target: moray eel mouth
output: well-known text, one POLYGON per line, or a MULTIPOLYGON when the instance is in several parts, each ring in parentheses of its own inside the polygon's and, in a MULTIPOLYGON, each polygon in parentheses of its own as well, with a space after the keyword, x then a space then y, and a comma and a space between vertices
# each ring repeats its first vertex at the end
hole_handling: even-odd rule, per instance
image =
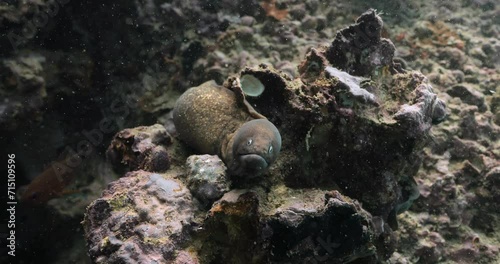
POLYGON ((269 163, 261 156, 257 154, 239 154, 237 160, 237 162, 235 163, 232 171, 234 174, 250 176, 257 176, 265 172, 269 165, 269 163))
POLYGON ((228 170, 230 174, 235 175, 244 176, 250 178, 261 175, 267 171, 267 170, 276 159, 281 149, 281 136, 275 126, 266 119, 255 119, 245 123, 235 132, 229 153, 228 170))

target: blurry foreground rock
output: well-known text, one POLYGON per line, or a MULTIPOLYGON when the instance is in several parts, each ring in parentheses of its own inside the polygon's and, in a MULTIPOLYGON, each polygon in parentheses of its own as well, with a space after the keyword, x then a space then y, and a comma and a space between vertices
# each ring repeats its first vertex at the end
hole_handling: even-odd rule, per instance
POLYGON ((172 143, 171 137, 163 126, 159 125, 154 125, 150 127, 139 127, 131 129, 126 129, 116 134, 113 139, 106 153, 106 156, 113 166, 115 170, 120 171, 126 168, 133 170, 138 170, 140 169, 157 172, 165 172, 170 166, 170 159, 166 147, 172 143))
MULTIPOLYGON (((352 25, 340 31, 330 47, 311 50, 299 68, 300 78, 293 78, 266 65, 245 69, 225 82, 226 87, 233 85, 235 79, 245 75, 253 77, 266 88, 261 96, 248 99, 257 110, 269 118, 279 129, 283 138, 283 150, 276 163, 260 179, 233 186, 225 174, 224 165, 215 156, 186 156, 189 150, 174 138, 167 145, 156 139, 162 129, 160 125, 125 130, 118 133, 107 152, 115 163, 127 163, 132 171, 108 186, 101 197, 88 207, 84 225, 90 256, 97 263, 138 263, 148 262, 171 263, 377 263, 389 258, 397 245, 394 231, 397 227, 396 215, 408 209, 420 194, 413 177, 421 164, 422 149, 428 143, 430 127, 442 121, 447 113, 444 102, 437 97, 425 76, 418 72, 408 71, 392 60, 395 48, 391 41, 381 37, 382 21, 374 10, 368 10, 352 25), (166 171, 142 165, 144 160, 166 161, 173 160, 166 171), (162 151, 152 151, 160 146, 162 151)), ((243 91, 251 88, 241 87, 243 91)))

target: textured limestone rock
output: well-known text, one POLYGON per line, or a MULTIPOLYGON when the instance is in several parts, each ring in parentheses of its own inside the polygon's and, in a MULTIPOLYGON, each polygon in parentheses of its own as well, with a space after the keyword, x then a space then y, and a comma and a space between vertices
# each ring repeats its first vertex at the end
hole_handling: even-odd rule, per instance
POLYGON ((270 238, 271 261, 296 263, 319 262, 343 263, 355 260, 363 260, 366 264, 377 260, 375 243, 376 237, 371 215, 367 212, 356 202, 342 195, 336 191, 324 193, 324 197, 319 197, 320 193, 315 194, 319 196, 295 198, 274 210, 265 225, 273 232, 270 238))
POLYGON ((265 262, 267 252, 261 248, 263 243, 260 232, 261 225, 259 221, 259 199, 255 192, 248 190, 232 190, 225 194, 222 198, 215 202, 207 214, 207 217, 203 224, 203 229, 197 238, 199 247, 197 248, 198 254, 202 263, 218 262, 225 263, 232 263, 265 262))
POLYGON ((162 125, 157 124, 149 127, 139 127, 131 129, 125 129, 116 134, 106 153, 108 159, 113 165, 115 169, 122 169, 126 166, 131 170, 139 170, 139 169, 156 172, 163 172, 169 169, 171 163, 169 155, 166 148, 172 144, 172 138, 162 125))
POLYGON ((204 264, 213 261, 235 263, 292 263, 325 262, 344 262, 356 260, 366 263, 376 263, 377 255, 375 243, 377 235, 370 214, 362 209, 359 204, 335 191, 326 193, 322 191, 313 189, 296 191, 280 187, 274 190, 281 196, 272 201, 262 201, 258 190, 233 190, 225 194, 219 201, 215 202, 209 212, 204 225, 206 229, 198 238, 203 242, 198 255, 204 264), (230 252, 240 252, 234 255, 230 252))
POLYGON ((380 16, 372 8, 359 17, 354 24, 340 31, 336 36, 331 45, 326 52, 326 57, 333 67, 342 69, 351 74, 358 76, 364 76, 371 75, 376 68, 387 66, 394 66, 393 57, 396 49, 393 43, 388 39, 380 37, 383 26, 383 22, 380 16))
POLYGON ((216 200, 222 197, 230 188, 230 181, 228 176, 226 173, 226 167, 223 162, 218 156, 212 155, 193 155, 187 158, 186 165, 188 172, 187 176, 188 187, 193 195, 205 206, 210 206, 216 200))
POLYGON ((291 186, 309 186, 340 185, 346 194, 363 202, 365 209, 376 215, 384 215, 385 219, 395 206, 407 201, 402 193, 405 186, 411 183, 420 163, 419 155, 427 142, 430 128, 444 119, 447 114, 446 107, 443 101, 437 97, 424 75, 418 72, 386 73, 380 77, 374 77, 370 80, 354 76, 338 69, 332 70, 331 66, 320 66, 327 61, 321 54, 313 50, 305 60, 311 59, 315 62, 304 62, 302 68, 306 78, 292 80, 271 68, 263 66, 246 69, 240 73, 253 75, 265 84, 266 89, 260 97, 247 99, 281 128, 283 136, 283 145, 292 148, 294 153, 304 153, 300 158, 292 154, 285 161, 290 168, 296 168, 285 174, 285 180, 291 186), (316 69, 306 65, 317 65, 316 69), (314 75, 312 69, 318 70, 314 75), (378 191, 365 191, 369 189, 378 191))
POLYGON ((196 263, 196 256, 183 250, 183 246, 189 239, 195 212, 192 197, 189 191, 182 182, 175 180, 173 174, 157 174, 139 170, 131 173, 110 184, 101 197, 95 201, 88 207, 83 223, 90 256, 95 263, 196 263), (181 259, 188 259, 188 262, 181 262, 181 259))
POLYGON ((485 111, 487 109, 485 103, 483 94, 475 90, 471 87, 464 85, 456 85, 447 90, 448 94, 454 97, 458 97, 464 102, 468 104, 478 106, 481 111, 485 111))
MULTIPOLYGON (((299 67, 301 78, 292 80, 285 74, 265 65, 244 69, 239 75, 252 75, 264 84, 265 90, 259 98, 247 98, 252 105, 279 127, 282 132, 284 149, 277 166, 287 185, 294 188, 324 186, 339 187, 343 193, 362 202, 364 208, 384 224, 390 223, 392 228, 396 228, 395 215, 408 209, 419 195, 413 178, 421 163, 422 148, 428 143, 431 126, 443 121, 448 113, 444 101, 439 98, 425 76, 417 71, 407 71, 392 61, 391 42, 380 37, 381 20, 375 12, 370 11, 363 14, 353 26, 340 31, 336 39, 328 49, 311 50, 299 67), (350 45, 363 37, 363 28, 373 26, 374 34, 366 36, 368 40, 354 47, 352 53, 346 52, 350 45), (343 54, 355 54, 344 58, 343 54)), ((391 239, 389 234, 384 239, 391 239)))

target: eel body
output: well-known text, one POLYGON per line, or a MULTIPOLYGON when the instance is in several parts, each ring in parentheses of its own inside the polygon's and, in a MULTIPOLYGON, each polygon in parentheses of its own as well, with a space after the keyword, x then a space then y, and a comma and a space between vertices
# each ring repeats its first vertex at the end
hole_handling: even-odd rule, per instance
POLYGON ((240 91, 234 91, 210 81, 189 89, 178 99, 173 111, 173 120, 180 139, 200 153, 207 154, 216 154, 224 161, 230 174, 244 176, 257 176, 264 172, 276 160, 281 148, 281 137, 279 132, 273 124, 255 111, 245 100, 240 91))

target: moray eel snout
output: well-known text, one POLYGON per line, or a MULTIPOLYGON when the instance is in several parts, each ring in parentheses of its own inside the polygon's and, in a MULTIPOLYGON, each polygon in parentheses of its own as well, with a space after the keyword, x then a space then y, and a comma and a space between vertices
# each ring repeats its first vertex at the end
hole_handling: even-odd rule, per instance
POLYGON ((257 176, 261 174, 268 169, 268 162, 262 157, 256 154, 246 154, 240 155, 235 157, 235 161, 232 166, 229 170, 231 174, 237 175, 250 176, 257 176))
POLYGON ((269 166, 275 161, 279 154, 281 147, 281 137, 279 132, 275 126, 272 123, 265 119, 256 119, 247 122, 240 127, 235 133, 232 148, 232 154, 233 160, 229 166, 229 172, 234 175, 251 176, 258 176, 267 170, 269 166))

